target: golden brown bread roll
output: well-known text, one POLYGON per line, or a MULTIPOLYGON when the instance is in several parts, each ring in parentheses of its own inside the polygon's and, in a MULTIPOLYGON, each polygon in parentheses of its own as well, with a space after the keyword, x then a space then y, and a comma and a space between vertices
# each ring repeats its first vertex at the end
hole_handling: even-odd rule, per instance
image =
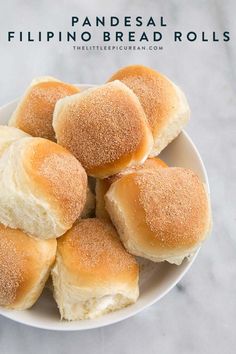
POLYGON ((111 224, 94 218, 82 220, 58 240, 58 246, 55 266, 52 271, 52 275, 54 290, 54 296, 60 311, 61 317, 69 320, 93 318, 108 312, 116 310, 128 305, 136 301, 139 293, 138 285, 139 271, 138 265, 134 257, 127 253, 122 245, 114 228, 111 224))
POLYGON ((46 138, 55 141, 55 133, 52 126, 53 113, 56 102, 61 98, 72 95, 80 91, 77 87, 63 82, 51 77, 42 77, 33 80, 31 84, 20 101, 9 122, 10 125, 21 129, 32 136, 46 138))
POLYGON ((75 155, 89 175, 102 178, 115 174, 128 167, 144 162, 152 148, 153 140, 149 125, 142 107, 136 95, 125 85, 118 81, 117 81, 95 88, 89 89, 79 94, 59 100, 56 105, 53 120, 53 125, 58 143, 65 147, 75 155))
POLYGON ((110 219, 109 215, 106 210, 104 197, 112 183, 114 182, 123 176, 123 175, 137 171, 142 169, 159 168, 167 167, 167 165, 164 161, 159 158, 155 157, 156 158, 149 158, 141 165, 134 166, 125 170, 124 170, 117 174, 112 176, 105 179, 96 179, 96 186, 95 190, 96 194, 96 217, 105 219, 109 220, 110 219))
POLYGON ((203 184, 196 175, 192 171, 182 168, 160 168, 162 169, 142 170, 124 176, 112 184, 105 197, 106 204, 106 208, 118 232, 123 243, 128 251, 132 254, 146 258, 156 262, 167 261, 171 263, 180 264, 184 258, 192 255, 201 244, 208 234, 211 226, 211 214, 208 196, 203 184))
POLYGON ((140 65, 132 65, 119 69, 108 81, 119 80, 132 89, 139 99, 143 107, 152 130, 154 141, 154 145, 150 156, 156 156, 180 133, 183 127, 189 119, 190 111, 188 103, 184 94, 179 87, 172 82, 165 76, 148 67, 140 65))
POLYGON ((29 137, 25 137, 18 140, 11 144, 5 151, 0 159, 0 223, 13 228, 17 228, 40 238, 48 239, 58 237, 66 232, 80 215, 83 209, 86 199, 87 181, 87 177, 85 172, 78 160, 69 152, 61 146, 46 139, 29 137))
POLYGON ((56 253, 56 240, 40 240, 32 237, 19 230, 7 228, 0 224, 0 306, 11 309, 23 310, 31 307, 38 299, 42 291, 50 273, 50 270, 54 262, 56 253))

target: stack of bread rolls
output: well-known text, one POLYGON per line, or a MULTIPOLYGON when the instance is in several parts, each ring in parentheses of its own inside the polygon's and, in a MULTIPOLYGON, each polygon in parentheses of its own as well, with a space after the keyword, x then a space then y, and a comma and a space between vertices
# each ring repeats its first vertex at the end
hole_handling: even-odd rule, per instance
POLYGON ((186 97, 179 87, 162 74, 141 65, 134 65, 119 70, 103 85, 80 92, 77 87, 50 77, 35 79, 26 91, 9 121, 9 126, 0 126, 0 306, 12 309, 28 309, 37 301, 50 274, 52 278, 53 292, 62 319, 72 320, 93 318, 136 302, 139 295, 139 267, 135 256, 143 257, 154 262, 167 262, 179 265, 186 258, 190 258, 209 234, 211 223, 209 198, 205 187, 196 174, 188 169, 169 166, 157 156, 180 132, 189 118, 190 112, 186 97))

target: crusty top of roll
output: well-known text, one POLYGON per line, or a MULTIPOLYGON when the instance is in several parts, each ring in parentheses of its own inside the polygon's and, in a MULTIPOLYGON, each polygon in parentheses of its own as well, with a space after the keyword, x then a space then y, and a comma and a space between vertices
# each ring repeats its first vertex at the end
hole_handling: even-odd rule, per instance
POLYGON ((180 168, 162 168, 153 170, 143 170, 124 176, 112 184, 106 196, 107 201, 106 206, 116 226, 119 227, 119 220, 121 231, 126 227, 130 232, 130 239, 126 241, 132 243, 132 239, 143 253, 148 250, 152 253, 159 250, 163 253, 166 250, 183 250, 195 247, 206 237, 210 227, 210 212, 208 199, 204 186, 196 174, 188 169, 180 168), (121 212, 120 216, 114 211, 114 207, 121 212), (117 207, 113 206, 113 202, 117 207))
POLYGON ((165 168, 169 166, 163 161, 163 160, 158 157, 151 157, 153 158, 149 158, 140 166, 135 166, 134 168, 135 170, 155 168, 165 168))
POLYGON ((89 175, 100 177, 105 177, 113 174, 128 166, 145 160, 152 147, 153 141, 148 123, 142 107, 136 95, 125 85, 118 81, 117 81, 95 88, 89 89, 79 94, 60 100, 57 104, 54 112, 53 125, 56 135, 59 144, 69 149, 79 160, 89 175))
POLYGON ((163 168, 167 167, 167 165, 164 161, 159 158, 155 157, 156 158, 148 158, 143 164, 134 166, 126 169, 117 174, 116 174, 104 179, 96 179, 96 185, 95 189, 96 195, 96 216, 100 218, 107 219, 109 219, 109 215, 106 210, 104 197, 111 185, 113 183, 120 178, 125 175, 139 170, 146 169, 159 168, 163 168))
POLYGON ((105 181, 107 182, 107 185, 110 185, 120 178, 124 175, 137 171, 145 169, 161 168, 165 168, 168 167, 166 163, 164 161, 157 157, 151 157, 153 158, 149 158, 142 164, 136 165, 131 167, 124 170, 119 173, 109 177, 104 180, 105 181))
POLYGON ((25 173, 29 176, 28 182, 33 189, 34 195, 40 197, 42 196, 50 202, 50 205, 59 210, 61 217, 61 221, 67 225, 71 225, 82 212, 86 200, 87 180, 87 176, 79 161, 68 151, 61 146, 48 140, 41 138, 24 138, 17 144, 23 146, 24 157, 22 162, 25 173))
POLYGON ((108 81, 119 80, 131 88, 138 97, 143 107, 154 135, 159 131, 169 118, 178 108, 179 102, 179 98, 175 87, 169 79, 162 74, 148 67, 141 65, 132 65, 119 69, 108 81))
POLYGON ((39 240, 29 236, 19 230, 7 228, 0 224, 0 306, 13 307, 24 307, 24 303, 31 292, 31 297, 34 297, 33 292, 37 293, 40 280, 45 281, 45 274, 47 274, 49 267, 54 260, 56 251, 56 240, 39 240))
POLYGON ((18 105, 16 110, 10 120, 9 124, 19 128, 33 136, 46 138, 51 140, 55 140, 55 133, 52 126, 52 120, 54 108, 57 101, 63 97, 72 95, 80 91, 78 88, 70 84, 65 83, 50 77, 44 77, 40 78, 34 79, 24 96, 18 105))
POLYGON ((86 219, 82 220, 58 240, 58 254, 62 257, 62 261, 67 270, 74 278, 77 286, 82 286, 90 287, 103 286, 107 283, 113 282, 114 284, 122 282, 136 282, 138 274, 138 266, 134 257, 127 253, 122 245, 116 232, 112 225, 105 221, 94 218, 95 219, 86 219))

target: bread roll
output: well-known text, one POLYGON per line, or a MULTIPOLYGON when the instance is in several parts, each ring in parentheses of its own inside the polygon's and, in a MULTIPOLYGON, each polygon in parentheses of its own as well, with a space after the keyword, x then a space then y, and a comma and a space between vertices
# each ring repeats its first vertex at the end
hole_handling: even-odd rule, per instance
POLYGON ((189 119, 190 111, 188 103, 184 94, 181 89, 172 82, 165 76, 147 67, 140 65, 131 65, 121 69, 112 76, 108 81, 119 80, 126 84, 137 95, 143 107, 152 130, 154 141, 154 145, 150 155, 155 156, 159 154, 180 132, 189 119))
POLYGON ((60 310, 61 318, 70 320, 94 318, 108 312, 116 310, 135 302, 137 300, 139 292, 138 283, 139 274, 138 265, 134 257, 127 253, 123 247, 113 226, 107 222, 95 219, 90 219, 82 220, 58 240, 58 246, 55 266, 52 271, 52 276, 54 288, 54 296, 60 310))
POLYGON ((154 157, 156 158, 149 158, 141 165, 134 166, 123 171, 115 175, 105 179, 96 179, 96 186, 95 190, 96 194, 96 217, 101 218, 109 220, 110 218, 108 213, 106 210, 104 197, 112 183, 114 182, 126 174, 131 173, 138 170, 145 169, 167 167, 166 163, 162 160, 160 158, 154 157))
POLYGON ((146 258, 155 262, 168 261, 169 263, 180 264, 184 258, 192 255, 201 244, 208 234, 211 226, 211 216, 208 196, 203 184, 199 179, 192 171, 182 168, 160 168, 162 169, 142 170, 124 176, 112 184, 105 197, 106 204, 106 208, 115 226, 126 249, 132 254, 146 258))
POLYGON ((0 160, 0 223, 13 228, 18 228, 26 232, 43 239, 54 238, 59 236, 66 232, 80 215, 85 204, 87 184, 87 177, 84 170, 76 158, 61 146, 48 140, 40 138, 27 137, 22 138, 15 142, 5 151, 0 160))
POLYGON ((55 259, 56 251, 56 240, 40 240, 29 236, 19 230, 15 230, 10 228, 6 228, 2 225, 0 225, 0 306, 10 309, 24 310, 29 308, 36 302, 40 295, 48 278, 50 271, 55 259))
POLYGON ((52 120, 54 108, 57 101, 62 98, 79 92, 79 89, 73 85, 67 84, 51 77, 42 77, 33 80, 31 84, 20 101, 9 122, 9 125, 19 128, 31 135, 35 137, 40 137, 49 139, 55 141, 55 134, 52 125, 52 120))
POLYGON ((89 89, 79 94, 59 100, 56 105, 53 120, 53 125, 58 143, 70 150, 79 160, 89 175, 96 177, 103 178, 117 173, 125 168, 144 162, 151 150, 153 143, 153 138, 142 107, 136 95, 125 85, 118 81, 117 81, 95 88, 89 89))
POLYGON ((3 153, 11 144, 17 140, 21 139, 20 138, 29 136, 28 134, 19 129, 12 127, 11 127, 0 125, 0 158, 3 153))

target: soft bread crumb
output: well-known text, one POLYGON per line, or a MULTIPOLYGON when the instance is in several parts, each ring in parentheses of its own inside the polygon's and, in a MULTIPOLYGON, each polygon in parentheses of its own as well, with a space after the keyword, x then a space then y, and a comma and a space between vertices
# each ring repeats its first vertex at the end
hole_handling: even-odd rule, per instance
POLYGON ((21 130, 14 127, 2 126, 4 125, 0 126, 0 158, 6 149, 13 143, 21 138, 30 136, 21 130))
POLYGON ((60 311, 61 317, 70 320, 92 318, 99 316, 108 312, 116 310, 128 305, 136 301, 139 293, 138 286, 138 265, 134 257, 127 253, 123 247, 115 230, 110 223, 97 219, 86 219, 79 222, 74 227, 58 240, 58 250, 56 263, 52 271, 52 276, 54 288, 54 295, 60 311))

